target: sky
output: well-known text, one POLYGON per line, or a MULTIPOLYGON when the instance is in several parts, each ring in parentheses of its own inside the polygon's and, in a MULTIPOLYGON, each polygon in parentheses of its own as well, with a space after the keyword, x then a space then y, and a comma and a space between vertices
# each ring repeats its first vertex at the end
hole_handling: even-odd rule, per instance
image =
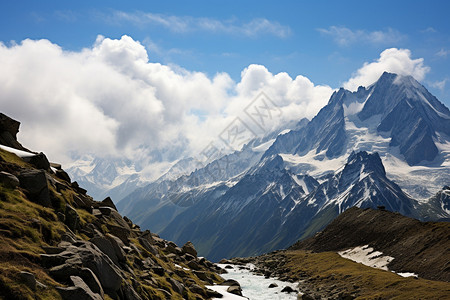
POLYGON ((52 159, 68 164, 81 155, 91 153, 97 156, 117 156, 147 160, 152 166, 154 176, 181 156, 195 156, 210 144, 222 140, 224 131, 237 121, 246 125, 256 136, 305 117, 311 119, 327 102, 332 92, 342 86, 354 90, 360 85, 369 86, 385 71, 414 76, 448 107, 450 103, 450 22, 447 15, 450 5, 448 1, 163 1, 3 1, 0 6, 0 110, 23 123, 19 137, 27 147, 49 154, 52 159), (252 121, 245 112, 262 91, 279 113, 266 127, 249 125, 252 121))

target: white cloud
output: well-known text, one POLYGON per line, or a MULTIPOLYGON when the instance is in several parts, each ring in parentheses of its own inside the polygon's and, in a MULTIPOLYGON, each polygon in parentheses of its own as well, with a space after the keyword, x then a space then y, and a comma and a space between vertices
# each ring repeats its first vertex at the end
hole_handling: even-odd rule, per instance
POLYGON ((450 54, 450 50, 443 49, 439 49, 441 50, 437 52, 436 55, 437 56, 446 58, 444 57, 446 57, 450 54))
POLYGON ((447 79, 444 79, 440 81, 437 81, 429 83, 433 88, 436 88, 442 91, 445 89, 445 84, 446 86, 447 79))
POLYGON ((424 79, 427 72, 429 72, 430 68, 424 64, 423 58, 413 59, 411 57, 411 51, 407 49, 390 48, 383 51, 380 56, 376 61, 370 63, 366 63, 359 69, 358 69, 348 81, 343 84, 344 88, 355 91, 360 86, 367 86, 375 82, 385 71, 402 75, 412 75, 415 79, 420 81, 424 79))
POLYGON ((182 33, 199 31, 217 33, 222 33, 250 37, 256 37, 262 35, 272 35, 281 38, 285 38, 291 34, 291 30, 288 26, 282 25, 277 22, 268 20, 264 18, 255 18, 246 23, 239 22, 236 18, 224 21, 205 17, 199 18, 188 16, 179 16, 141 12, 142 11, 131 13, 120 11, 116 11, 111 15, 107 15, 103 17, 109 22, 119 23, 124 21, 132 23, 139 26, 144 26, 150 24, 155 24, 164 27, 173 32, 182 33))
POLYGON ((348 28, 344 26, 331 26, 327 29, 319 28, 318 31, 323 34, 332 38, 338 45, 343 46, 349 46, 358 43, 365 43, 381 45, 396 43, 407 38, 402 34, 398 31, 389 27, 385 30, 372 31, 362 30, 353 30, 348 28))
POLYGON ((142 44, 125 35, 120 39, 110 39, 99 36, 93 46, 77 52, 66 51, 47 40, 25 40, 10 47, 0 43, 0 88, 2 112, 22 122, 19 138, 24 145, 34 150, 46 152, 51 160, 66 163, 75 155, 90 153, 104 157, 117 155, 132 158, 138 157, 160 162, 175 160, 181 155, 196 155, 209 143, 217 140, 220 133, 236 117, 243 117, 242 111, 260 91, 264 90, 282 111, 282 115, 271 122, 270 129, 280 124, 305 117, 312 118, 327 101, 332 92, 329 86, 316 86, 306 77, 298 76, 294 79, 285 73, 273 74, 261 65, 250 65, 243 71, 241 81, 236 84, 227 73, 218 73, 212 78, 201 72, 191 72, 182 68, 148 62, 148 52, 142 44))

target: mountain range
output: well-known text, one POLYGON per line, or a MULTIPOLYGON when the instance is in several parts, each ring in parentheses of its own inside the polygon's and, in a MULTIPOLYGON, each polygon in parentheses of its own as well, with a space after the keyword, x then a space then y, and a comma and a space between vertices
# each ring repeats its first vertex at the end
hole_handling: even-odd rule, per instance
POLYGON ((201 254, 213 260, 234 256, 247 256, 287 247, 299 239, 307 237, 322 229, 338 215, 350 207, 380 207, 422 220, 436 220, 450 217, 448 198, 442 187, 447 185, 450 177, 450 111, 411 76, 384 73, 377 81, 368 87, 360 87, 354 92, 343 89, 334 92, 329 101, 311 121, 302 120, 293 126, 270 133, 265 137, 253 140, 240 150, 211 162, 204 167, 176 178, 166 176, 134 191, 116 204, 119 210, 145 228, 151 228, 166 238, 181 244, 191 239, 201 254))

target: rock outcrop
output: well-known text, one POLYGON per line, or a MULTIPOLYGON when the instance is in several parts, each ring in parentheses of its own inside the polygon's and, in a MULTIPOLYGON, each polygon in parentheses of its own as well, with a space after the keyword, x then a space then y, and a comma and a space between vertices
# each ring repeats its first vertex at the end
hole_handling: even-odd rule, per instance
MULTIPOLYGON (((218 295, 205 286, 225 281, 218 275, 224 270, 205 259, 197 257, 197 252, 193 244, 189 242, 182 247, 163 239, 148 230, 143 231, 129 219, 120 215, 110 197, 97 202, 64 172, 59 164, 50 164, 44 154, 35 156, 34 162, 27 157, 22 158, 2 148, 0 155, 0 294, 8 299, 22 299, 32 297, 55 299, 194 299, 204 299, 218 295)), ((20 123, 0 114, 0 143, 27 152, 15 139, 20 123)))

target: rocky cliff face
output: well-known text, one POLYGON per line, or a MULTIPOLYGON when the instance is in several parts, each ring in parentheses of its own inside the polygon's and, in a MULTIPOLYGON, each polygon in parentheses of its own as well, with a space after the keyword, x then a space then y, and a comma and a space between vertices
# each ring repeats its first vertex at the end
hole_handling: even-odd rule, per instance
POLYGON ((58 164, 50 164, 44 155, 25 152, 15 138, 19 123, 1 114, 0 119, 0 141, 13 148, 0 148, 0 295, 6 299, 186 299, 203 299, 222 296, 204 286, 223 281, 218 274, 221 269, 205 259, 199 257, 192 243, 188 242, 182 248, 147 230, 143 231, 129 219, 120 215, 110 198, 100 201, 94 201, 83 188, 71 180, 58 164))

